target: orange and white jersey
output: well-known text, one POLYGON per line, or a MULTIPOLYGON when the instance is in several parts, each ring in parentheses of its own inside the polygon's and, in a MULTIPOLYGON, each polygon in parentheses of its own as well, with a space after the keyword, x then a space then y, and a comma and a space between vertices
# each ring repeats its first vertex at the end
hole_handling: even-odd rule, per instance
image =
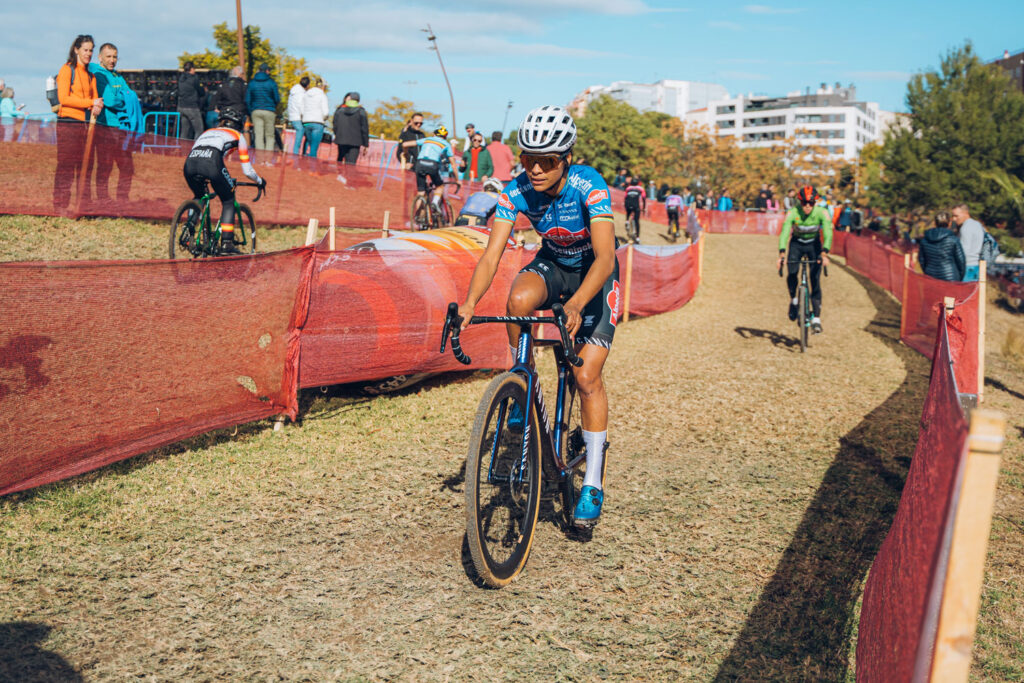
POLYGON ((254 182, 261 182, 261 178, 256 172, 251 164, 249 148, 244 136, 241 132, 227 127, 217 127, 203 132, 195 141, 192 150, 203 149, 213 149, 219 151, 224 159, 232 152, 237 149, 239 161, 242 165, 242 169, 246 176, 254 182))

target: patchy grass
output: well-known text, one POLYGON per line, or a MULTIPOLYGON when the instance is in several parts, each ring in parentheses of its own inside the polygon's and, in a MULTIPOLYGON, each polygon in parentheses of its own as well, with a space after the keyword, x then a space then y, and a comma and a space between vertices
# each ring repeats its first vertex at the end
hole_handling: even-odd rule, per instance
MULTIPOLYGON (((61 483, 0 499, 0 640, 9 656, 0 659, 0 678, 87 678, 383 680, 543 679, 852 680, 855 628, 865 573, 891 521, 916 439, 929 362, 896 342, 900 310, 888 295, 839 267, 825 283, 825 331, 800 355, 769 238, 711 235, 705 263, 706 279, 696 298, 682 310, 621 325, 607 367, 611 414, 606 514, 589 544, 567 538, 550 519, 542 520, 532 556, 520 580, 501 592, 479 588, 463 545, 463 464, 469 428, 489 374, 467 373, 436 379, 408 392, 367 400, 333 391, 303 393, 301 422, 275 433, 266 421, 215 432, 61 483)), ((1023 473, 1020 466, 1024 375, 1005 363, 990 366, 989 404, 1013 416, 992 537, 973 676, 981 681, 1021 679, 1023 473)), ((130 221, 107 234, 146 228, 130 221)), ((1004 323, 993 313, 989 330, 1004 323)))

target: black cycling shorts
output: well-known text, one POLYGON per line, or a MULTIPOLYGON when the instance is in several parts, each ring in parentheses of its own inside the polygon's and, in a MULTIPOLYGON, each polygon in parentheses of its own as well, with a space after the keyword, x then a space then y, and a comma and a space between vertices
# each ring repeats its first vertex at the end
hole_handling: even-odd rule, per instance
MULTIPOLYGON (((607 348, 611 347, 622 304, 622 290, 618 279, 619 271, 617 259, 614 268, 601 290, 582 310, 582 324, 576 335, 575 342, 581 344, 590 344, 607 348)), ((532 262, 520 270, 521 273, 529 272, 537 274, 543 278, 547 289, 547 298, 538 308, 542 310, 549 309, 553 303, 565 303, 578 289, 590 266, 594 261, 592 251, 590 258, 584 260, 581 270, 569 269, 558 264, 554 254, 542 247, 532 262)))
POLYGON ((419 159, 416 164, 416 176, 417 190, 424 193, 427 189, 426 177, 431 178, 434 188, 441 187, 442 183, 440 172, 440 164, 431 160, 427 160, 419 159))

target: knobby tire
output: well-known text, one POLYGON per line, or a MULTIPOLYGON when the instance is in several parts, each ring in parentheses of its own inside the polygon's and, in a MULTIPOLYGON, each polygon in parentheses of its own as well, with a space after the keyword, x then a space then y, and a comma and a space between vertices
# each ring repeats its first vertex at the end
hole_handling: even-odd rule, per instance
POLYGON ((807 296, 807 288, 802 282, 798 290, 798 319, 800 347, 801 352, 805 352, 808 344, 807 296))
MULTIPOLYGON (((563 429, 560 450, 566 466, 580 455, 585 455, 585 445, 582 435, 581 400, 577 391, 574 376, 570 373, 567 379, 563 411, 563 429)), ((571 471, 561 478, 560 484, 564 523, 567 529, 572 529, 573 524, 572 516, 579 497, 586 469, 584 460, 571 471)))
POLYGON ((480 403, 471 433, 466 468, 466 536, 473 563, 480 578, 489 586, 499 588, 511 583, 524 568, 530 553, 540 505, 542 473, 536 414, 526 406, 527 384, 523 376, 513 373, 505 373, 495 378, 486 389, 480 403), (507 428, 508 413, 513 402, 520 403, 528 418, 528 428, 519 435, 507 428), (525 468, 521 462, 523 438, 529 438, 525 468), (503 416, 500 410, 503 403, 507 406, 503 416), (518 481, 521 470, 522 482, 518 481))
POLYGON ((235 240, 236 244, 241 252, 250 254, 255 253, 257 241, 253 214, 250 208, 244 204, 239 204, 239 211, 244 220, 239 222, 242 229, 242 241, 235 240))
POLYGON ((168 246, 169 259, 182 258, 193 258, 200 254, 193 253, 195 242, 195 230, 202 230, 202 206, 197 200, 187 200, 181 204, 175 212, 170 230, 168 246), (190 209, 195 212, 195 218, 185 242, 188 246, 183 246, 181 242, 183 238, 181 231, 186 229, 185 219, 190 209))

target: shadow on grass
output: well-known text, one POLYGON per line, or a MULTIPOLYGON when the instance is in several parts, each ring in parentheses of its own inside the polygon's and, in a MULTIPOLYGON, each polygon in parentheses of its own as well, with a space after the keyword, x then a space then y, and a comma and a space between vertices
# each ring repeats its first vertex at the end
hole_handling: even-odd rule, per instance
POLYGON ((39 644, 46 639, 51 629, 49 625, 31 622, 9 622, 0 624, 0 680, 27 683, 50 681, 77 682, 84 680, 71 664, 58 654, 43 649, 39 644))
POLYGON ((770 330, 765 330, 746 327, 737 327, 733 329, 738 335, 745 339, 758 338, 767 339, 776 347, 792 350, 799 346, 799 339, 770 330))
POLYGON ((867 572, 890 527, 916 442, 929 361, 898 341, 899 305, 870 281, 848 270, 864 287, 876 307, 876 316, 866 329, 889 347, 909 370, 902 384, 840 441, 840 447, 774 573, 731 650, 717 672, 716 681, 753 680, 845 680, 850 677, 850 640, 856 628, 856 608, 867 572))

